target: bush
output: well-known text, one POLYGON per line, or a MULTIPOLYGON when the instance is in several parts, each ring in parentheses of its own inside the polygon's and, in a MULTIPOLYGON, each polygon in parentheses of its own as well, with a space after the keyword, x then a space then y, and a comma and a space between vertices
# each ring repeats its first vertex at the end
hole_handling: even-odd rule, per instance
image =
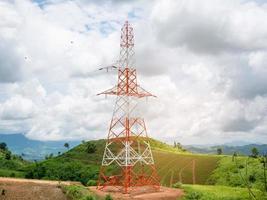
POLYGON ((110 196, 112 195, 107 194, 109 195, 106 195, 105 200, 112 200, 114 199, 110 196))
POLYGON ((253 183, 257 180, 256 179, 255 175, 249 175, 249 182, 253 183))
POLYGON ((93 143, 91 143, 89 142, 86 149, 86 152, 90 154, 93 153, 97 152, 96 151, 96 145, 93 143))
POLYGON ((188 192, 190 193, 186 194, 184 200, 200 200, 202 198, 203 194, 199 192, 195 191, 191 191, 193 192, 188 192))
POLYGON ((65 189, 67 189, 66 192, 67 197, 71 199, 79 199, 83 197, 83 195, 81 191, 81 187, 79 186, 71 185, 73 186, 69 186, 65 189))
POLYGON ((96 180, 89 180, 86 185, 89 186, 96 186, 97 184, 96 180))
POLYGON ((174 188, 182 188, 182 183, 180 182, 178 182, 174 184, 171 186, 174 188))
POLYGON ((40 179, 44 177, 46 173, 46 168, 41 164, 36 164, 36 165, 27 169, 25 176, 25 178, 36 179, 40 179))
POLYGON ((84 200, 95 200, 95 197, 91 196, 86 196, 86 197, 82 199, 84 200))
POLYGON ((10 160, 11 158, 11 152, 7 151, 9 152, 6 152, 5 157, 6 160, 10 160))
POLYGON ((1 144, 0 142, 0 149, 4 151, 7 150, 7 146, 6 143, 2 142, 1 144))

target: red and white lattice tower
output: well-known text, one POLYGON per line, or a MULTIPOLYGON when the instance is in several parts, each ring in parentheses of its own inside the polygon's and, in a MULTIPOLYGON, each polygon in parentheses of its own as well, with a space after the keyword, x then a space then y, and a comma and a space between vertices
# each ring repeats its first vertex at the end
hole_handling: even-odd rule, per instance
POLYGON ((117 96, 112 118, 109 129, 108 136, 104 152, 101 169, 99 175, 98 188, 102 189, 108 186, 114 186, 123 190, 122 192, 127 193, 139 186, 152 186, 156 189, 160 188, 159 178, 156 171, 147 133, 144 119, 139 116, 138 113, 137 104, 142 98, 155 96, 139 86, 137 82, 137 75, 136 70, 134 67, 134 42, 133 29, 127 20, 121 30, 120 57, 117 68, 118 72, 118 81, 116 86, 99 94, 111 95, 115 95, 117 96))

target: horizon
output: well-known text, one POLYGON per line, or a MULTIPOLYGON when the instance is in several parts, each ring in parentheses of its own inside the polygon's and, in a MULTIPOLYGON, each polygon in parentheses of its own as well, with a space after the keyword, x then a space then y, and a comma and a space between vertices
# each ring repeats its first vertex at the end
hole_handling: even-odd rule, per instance
MULTIPOLYGON (((177 140, 173 141, 160 141, 162 142, 171 145, 173 145, 174 142, 178 142, 179 143, 183 146, 205 147, 209 147, 222 145, 227 146, 238 146, 255 145, 253 144, 260 145, 267 145, 267 141, 266 143, 262 142, 258 142, 254 143, 249 141, 242 140, 238 141, 234 141, 223 143, 204 143, 200 144, 194 143, 185 144, 181 143, 177 140)), ((26 138, 28 140, 47 143, 45 142, 52 143, 63 142, 67 142, 82 143, 82 141, 90 141, 106 139, 107 138, 101 138, 85 140, 39 140, 28 138, 25 134, 21 133, 16 133, 8 134, 0 133, 0 143, 5 141, 3 140, 1 140, 1 136, 5 135, 6 136, 11 136, 11 137, 15 135, 22 136, 26 138)), ((150 137, 159 141, 161 140, 159 139, 150 137)))

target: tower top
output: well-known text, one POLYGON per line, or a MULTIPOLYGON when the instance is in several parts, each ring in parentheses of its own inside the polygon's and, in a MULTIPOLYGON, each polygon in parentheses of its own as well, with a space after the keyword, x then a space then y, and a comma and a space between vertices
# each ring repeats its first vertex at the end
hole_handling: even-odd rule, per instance
POLYGON ((126 21, 121 29, 121 33, 120 48, 120 54, 119 63, 118 63, 120 68, 134 68, 134 63, 135 65, 134 58, 134 38, 133 29, 131 25, 130 25, 128 21, 126 21))
POLYGON ((118 67, 114 68, 118 70, 118 81, 117 85, 110 89, 98 94, 98 95, 103 94, 107 95, 128 96, 138 97, 139 98, 151 96, 156 97, 150 93, 137 84, 137 74, 136 70, 134 66, 135 62, 134 61, 134 38, 133 29, 129 23, 130 22, 126 21, 123 26, 121 30, 120 51, 120 56, 118 64, 118 67))

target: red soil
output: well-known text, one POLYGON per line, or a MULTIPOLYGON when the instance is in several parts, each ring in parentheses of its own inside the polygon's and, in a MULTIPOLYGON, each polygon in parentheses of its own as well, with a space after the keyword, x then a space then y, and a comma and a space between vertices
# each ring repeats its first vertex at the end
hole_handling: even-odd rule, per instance
POLYGON ((105 197, 108 193, 109 194, 116 200, 116 199, 125 200, 133 199, 138 200, 176 200, 183 195, 183 191, 179 189, 170 188, 164 187, 160 187, 160 191, 156 191, 150 187, 140 187, 136 188, 128 194, 124 194, 116 187, 112 187, 110 186, 103 189, 104 190, 99 190, 95 187, 89 187, 89 189, 101 197, 105 197))

